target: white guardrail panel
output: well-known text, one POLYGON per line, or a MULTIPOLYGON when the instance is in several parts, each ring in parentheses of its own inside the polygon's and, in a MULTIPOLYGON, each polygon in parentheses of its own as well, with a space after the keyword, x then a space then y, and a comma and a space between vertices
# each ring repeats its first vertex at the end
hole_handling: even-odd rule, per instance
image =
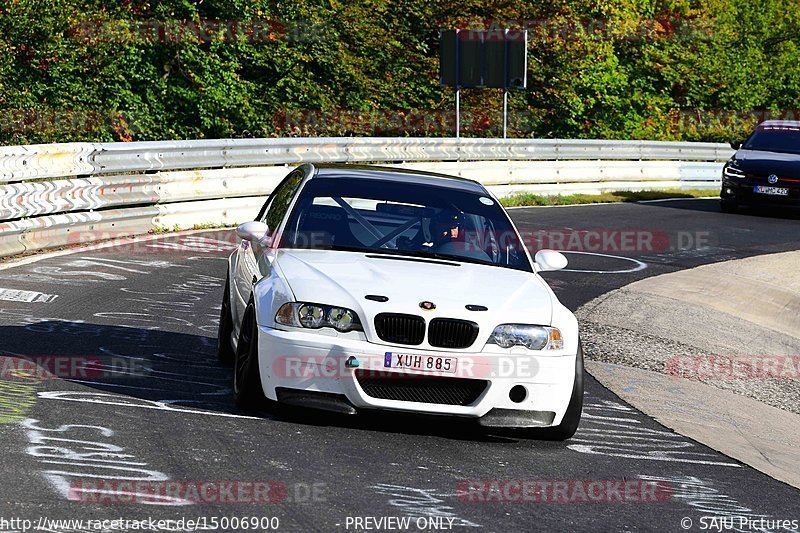
POLYGON ((0 187, 0 221, 62 212, 94 210, 127 205, 136 205, 262 195, 268 194, 290 170, 286 166, 187 171, 172 171, 149 174, 98 176, 51 181, 38 181, 8 184, 0 187))
POLYGON ((94 146, 90 143, 62 143, 60 144, 19 146, 0 147, 0 183, 14 181, 84 175, 91 174, 94 169, 88 161, 90 156, 94 151, 94 146))
POLYGON ((180 169, 233 167, 324 162, 366 162, 373 161, 392 162, 415 161, 557 160, 595 159, 600 160, 648 160, 725 161, 733 152, 727 145, 715 143, 678 143, 663 141, 557 140, 541 139, 510 139, 396 138, 322 138, 231 139, 188 141, 115 143, 96 143, 89 160, 94 168, 94 173, 108 173, 180 169))
POLYGON ((8 222, 0 222, 0 257, 33 251, 92 242, 128 236, 146 234, 155 229, 154 218, 159 212, 157 206, 116 209, 99 212, 64 213, 8 222))
POLYGON ((118 143, 76 143, 0 147, 0 256, 119 236, 144 234, 158 227, 188 227, 200 223, 235 223, 250 219, 290 167, 305 162, 370 162, 469 177, 487 185, 499 197, 518 192, 549 194, 661 188, 718 188, 722 164, 734 153, 726 144, 646 141, 531 139, 375 138, 333 138, 213 139, 209 140, 118 143))

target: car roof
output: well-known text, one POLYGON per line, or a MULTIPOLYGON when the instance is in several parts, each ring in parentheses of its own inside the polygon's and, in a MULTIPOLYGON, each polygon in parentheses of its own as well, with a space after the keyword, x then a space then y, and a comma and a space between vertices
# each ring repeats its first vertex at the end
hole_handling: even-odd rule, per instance
POLYGON ((418 170, 366 165, 336 164, 313 164, 317 172, 310 178, 348 178, 380 180, 407 183, 433 185, 441 187, 473 192, 481 194, 486 194, 485 186, 476 181, 465 178, 418 170))
POLYGON ((793 129, 800 128, 800 121, 778 120, 767 120, 759 124, 756 129, 773 128, 789 128, 793 129))

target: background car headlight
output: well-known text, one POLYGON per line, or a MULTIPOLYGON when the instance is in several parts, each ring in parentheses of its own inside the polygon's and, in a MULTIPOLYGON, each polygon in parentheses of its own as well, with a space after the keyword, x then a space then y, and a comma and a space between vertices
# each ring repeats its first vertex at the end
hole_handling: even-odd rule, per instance
POLYGON ((736 160, 731 160, 724 166, 723 171, 723 176, 731 178, 745 178, 745 172, 738 168, 736 160))
POLYGON ((290 302, 281 306, 275 316, 276 323, 289 326, 316 329, 323 327, 331 327, 341 332, 357 330, 364 331, 357 314, 348 308, 319 304, 299 302, 290 302))
POLYGON ((519 324, 503 324, 496 327, 492 334, 487 342, 505 348, 509 348, 515 346, 523 346, 532 350, 555 350, 563 348, 563 338, 558 328, 519 324))

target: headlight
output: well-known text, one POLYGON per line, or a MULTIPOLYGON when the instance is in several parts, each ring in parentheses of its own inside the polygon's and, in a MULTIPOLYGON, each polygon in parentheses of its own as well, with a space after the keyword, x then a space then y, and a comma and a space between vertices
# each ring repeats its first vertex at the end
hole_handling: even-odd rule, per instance
POLYGON ((736 178, 740 179, 745 177, 745 174, 742 170, 738 168, 736 160, 731 160, 724 166, 723 171, 723 176, 731 178, 736 178))
POLYGON ((349 309, 335 306, 300 302, 291 302, 282 305, 276 314, 275 321, 279 324, 296 327, 301 327, 311 329, 318 329, 322 327, 331 327, 341 332, 357 330, 364 331, 356 312, 349 309))
POLYGON ((325 317, 325 310, 321 307, 309 304, 303 304, 298 307, 297 312, 300 324, 304 327, 316 329, 322 327, 323 321, 325 317))
POLYGON ((488 343, 495 344, 504 348, 508 348, 519 345, 527 348, 531 350, 553 350, 562 349, 564 345, 561 333, 557 328, 531 325, 517 324, 503 324, 496 327, 489 339, 488 343))
POLYGON ((327 312, 327 322, 336 329, 340 331, 347 331, 351 330, 354 323, 358 322, 357 317, 353 311, 345 308, 333 307, 327 312))

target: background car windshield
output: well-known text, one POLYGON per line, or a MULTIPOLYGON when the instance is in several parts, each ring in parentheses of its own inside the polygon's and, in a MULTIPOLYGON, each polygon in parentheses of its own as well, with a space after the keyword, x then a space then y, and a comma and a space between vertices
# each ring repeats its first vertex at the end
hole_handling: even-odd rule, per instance
POLYGON ((753 133, 744 146, 745 149, 752 150, 769 151, 800 154, 800 128, 770 128, 758 129, 753 133))
POLYGON ((286 248, 306 248, 372 252, 447 259, 493 265, 527 271, 532 270, 524 250, 503 209, 491 198, 476 192, 436 186, 376 179, 316 178, 308 182, 288 220, 279 246, 286 248))

